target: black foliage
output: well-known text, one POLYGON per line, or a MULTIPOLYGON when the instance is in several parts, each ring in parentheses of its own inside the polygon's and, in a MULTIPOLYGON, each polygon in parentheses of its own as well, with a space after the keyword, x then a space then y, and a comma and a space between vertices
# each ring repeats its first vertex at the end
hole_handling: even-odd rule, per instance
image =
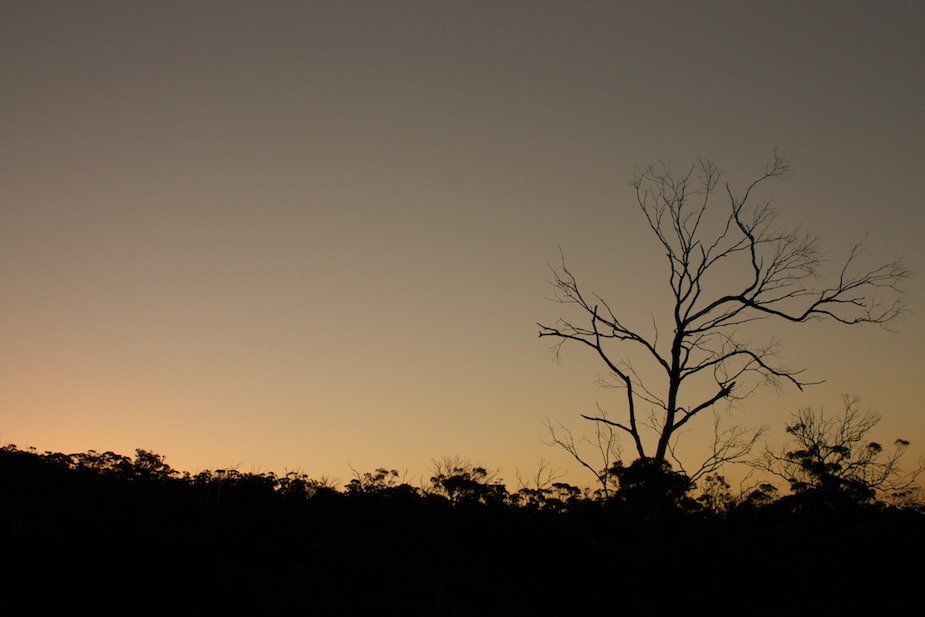
POLYGON ((179 614, 279 614, 524 615, 688 611, 705 607, 713 613, 805 614, 867 607, 884 611, 908 608, 922 572, 914 560, 925 550, 925 515, 919 510, 866 502, 845 510, 795 508, 766 485, 735 501, 721 477, 713 478, 703 496, 694 500, 687 477, 646 459, 610 470, 619 488, 611 499, 594 498, 564 483, 511 493, 482 466, 443 465, 426 488, 411 487, 392 469, 359 474, 342 490, 302 474, 242 473, 235 470, 205 471, 194 475, 177 473, 158 455, 138 449, 134 459, 108 452, 71 455, 22 451, 10 446, 0 449, 0 543, 4 577, 2 613, 168 611, 179 614))
POLYGON ((695 508, 696 504, 687 496, 693 487, 690 479, 682 473, 674 471, 666 461, 659 462, 652 458, 639 458, 628 466, 624 466, 621 460, 612 465, 608 472, 616 481, 618 488, 614 498, 623 506, 646 515, 653 516, 695 508))

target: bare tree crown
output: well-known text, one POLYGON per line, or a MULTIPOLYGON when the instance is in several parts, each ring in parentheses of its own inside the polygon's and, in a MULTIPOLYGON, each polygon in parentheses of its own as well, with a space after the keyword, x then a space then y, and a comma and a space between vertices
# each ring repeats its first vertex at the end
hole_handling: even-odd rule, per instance
MULTIPOLYGON (((817 287, 824 258, 819 239, 801 230, 779 229, 771 203, 752 205, 754 189, 769 180, 788 176, 790 164, 775 151, 771 164, 738 195, 728 184, 721 185, 721 174, 713 161, 703 158, 683 174, 675 174, 664 164, 637 169, 630 179, 638 205, 665 256, 667 282, 671 293, 671 323, 656 324, 652 335, 625 322, 618 309, 598 295, 584 291, 563 260, 553 271, 557 302, 575 307, 578 318, 562 317, 552 326, 539 324, 539 336, 558 339, 553 348, 557 355, 564 343, 578 343, 593 350, 626 391, 627 412, 620 422, 602 415, 582 417, 623 431, 633 439, 639 457, 649 457, 641 429, 651 425, 659 436, 653 457, 660 463, 672 452, 674 434, 692 419, 722 400, 744 397, 755 388, 742 384, 744 376, 756 376, 766 384, 790 383, 801 389, 810 382, 802 381, 800 373, 776 361, 777 343, 755 344, 743 336, 741 326, 770 318, 798 324, 824 318, 845 324, 889 324, 903 313, 901 284, 910 274, 900 258, 869 270, 859 270, 864 241, 854 245, 834 282, 817 287), (657 384, 641 380, 628 360, 639 353, 655 362, 665 378, 657 384), (716 385, 712 395, 691 401, 684 386, 706 376, 716 385), (659 340, 659 331, 672 333, 670 340, 659 340), (654 413, 643 423, 639 413, 654 413)), ((715 443, 713 456, 700 471, 714 469, 722 462, 742 457, 756 441, 737 431, 715 443)))

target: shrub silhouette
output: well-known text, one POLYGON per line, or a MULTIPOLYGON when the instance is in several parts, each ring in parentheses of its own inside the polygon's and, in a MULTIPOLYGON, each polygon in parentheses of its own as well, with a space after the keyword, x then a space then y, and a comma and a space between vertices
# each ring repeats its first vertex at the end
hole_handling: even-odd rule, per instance
MULTIPOLYGON (((611 467, 617 496, 605 500, 566 484, 553 484, 511 496, 488 469, 454 459, 436 469, 428 490, 412 487, 387 467, 360 474, 342 490, 303 474, 243 473, 232 469, 178 474, 157 454, 137 450, 135 460, 112 453, 40 454, 9 447, 0 449, 0 555, 8 572, 3 609, 15 614, 34 604, 34 579, 73 606, 102 606, 125 598, 164 610, 181 605, 193 612, 229 612, 428 615, 471 614, 537 615, 573 613, 580 597, 583 609, 644 611, 656 597, 662 610, 685 610, 693 598, 720 592, 731 607, 752 601, 755 581, 780 591, 770 605, 776 613, 842 610, 860 605, 859 588, 842 568, 816 568, 810 586, 791 585, 794 569, 823 558, 830 563, 870 563, 925 551, 925 513, 919 510, 884 507, 829 511, 823 518, 793 508, 764 485, 738 501, 728 499, 728 485, 720 478, 711 481, 711 517, 690 496, 691 483, 684 475, 649 460, 611 467), (58 567, 77 556, 82 567, 58 567)), ((873 586, 869 588, 883 611, 912 607, 900 592, 886 598, 873 586)), ((899 590, 918 584, 916 568, 896 568, 890 580, 899 590)))
POLYGON ((499 505, 507 502, 508 494, 506 487, 501 483, 494 482, 495 474, 490 472, 484 467, 474 465, 458 459, 446 459, 436 464, 435 475, 430 478, 435 494, 444 495, 452 504, 465 505, 479 504, 488 505, 499 505))
POLYGON ((615 479, 618 489, 613 499, 622 505, 638 512, 643 512, 653 517, 665 512, 681 509, 690 509, 695 503, 686 496, 694 486, 685 474, 672 470, 670 464, 665 461, 658 462, 653 458, 638 458, 627 467, 619 460, 608 471, 609 475, 615 479))

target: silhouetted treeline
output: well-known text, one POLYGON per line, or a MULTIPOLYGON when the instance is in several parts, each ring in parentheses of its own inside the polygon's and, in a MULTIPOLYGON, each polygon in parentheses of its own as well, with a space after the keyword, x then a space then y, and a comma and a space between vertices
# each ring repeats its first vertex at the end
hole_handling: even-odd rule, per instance
POLYGON ((45 613, 53 609, 111 611, 166 610, 181 614, 229 613, 351 615, 523 615, 685 611, 691 614, 829 614, 842 609, 901 610, 918 606, 925 550, 925 512, 914 504, 888 505, 870 499, 838 500, 809 489, 779 498, 767 484, 736 498, 718 475, 710 479, 696 496, 685 476, 645 460, 612 469, 616 488, 607 499, 563 483, 510 492, 485 469, 464 464, 439 466, 427 487, 413 487, 387 468, 359 474, 341 490, 303 474, 243 473, 233 470, 181 473, 171 469, 160 455, 138 449, 134 458, 111 453, 41 454, 8 446, 0 450, 0 543, 5 571, 2 614, 45 613))

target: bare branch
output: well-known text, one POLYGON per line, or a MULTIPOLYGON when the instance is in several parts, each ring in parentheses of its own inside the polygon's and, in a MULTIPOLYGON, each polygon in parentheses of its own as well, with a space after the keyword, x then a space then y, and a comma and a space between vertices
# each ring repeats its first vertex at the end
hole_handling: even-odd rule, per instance
POLYGON ((726 464, 733 463, 743 463, 760 439, 767 432, 767 426, 761 426, 756 429, 748 430, 736 425, 726 427, 722 426, 720 415, 714 414, 713 423, 714 429, 711 455, 689 476, 694 483, 705 475, 714 473, 726 464))
POLYGON ((554 426, 547 420, 545 424, 550 436, 550 441, 545 443, 549 446, 558 446, 570 454, 580 465, 589 470, 600 484, 602 493, 605 497, 609 495, 609 477, 607 471, 615 461, 620 460, 622 454, 618 439, 614 433, 607 425, 595 424, 595 442, 583 438, 577 442, 571 431, 559 422, 560 434, 554 426), (589 444, 595 449, 601 460, 597 468, 586 460, 580 452, 580 446, 582 442, 589 444))
POLYGON ((741 400, 760 386, 778 387, 786 383, 801 389, 813 383, 802 378, 803 369, 792 369, 777 361, 777 341, 755 342, 746 337, 749 327, 766 319, 799 324, 825 319, 848 325, 871 323, 886 327, 905 311, 903 282, 912 275, 901 258, 873 268, 862 269, 863 240, 852 248, 834 283, 816 286, 825 260, 819 238, 801 229, 785 230, 776 227, 776 213, 769 203, 753 204, 758 187, 770 180, 783 178, 791 173, 789 162, 776 151, 763 172, 738 195, 727 182, 724 193, 717 190, 722 176, 713 161, 702 159, 679 175, 663 164, 637 169, 629 180, 647 225, 664 252, 665 279, 671 294, 670 319, 661 324, 652 313, 652 337, 628 324, 620 308, 598 294, 583 290, 567 266, 560 248, 560 264, 552 268, 557 301, 578 315, 560 318, 553 326, 539 324, 539 336, 556 339, 551 351, 558 360, 562 345, 577 343, 594 351, 626 394, 626 417, 620 420, 588 415, 582 416, 598 425, 620 430, 633 437, 639 457, 646 456, 637 414, 649 415, 658 440, 655 464, 664 462, 674 433, 720 400, 741 400), (629 359, 639 354, 662 370, 655 382, 641 379, 629 359), (695 389, 684 386, 709 379, 711 373, 717 387, 707 398, 686 400, 695 389))

